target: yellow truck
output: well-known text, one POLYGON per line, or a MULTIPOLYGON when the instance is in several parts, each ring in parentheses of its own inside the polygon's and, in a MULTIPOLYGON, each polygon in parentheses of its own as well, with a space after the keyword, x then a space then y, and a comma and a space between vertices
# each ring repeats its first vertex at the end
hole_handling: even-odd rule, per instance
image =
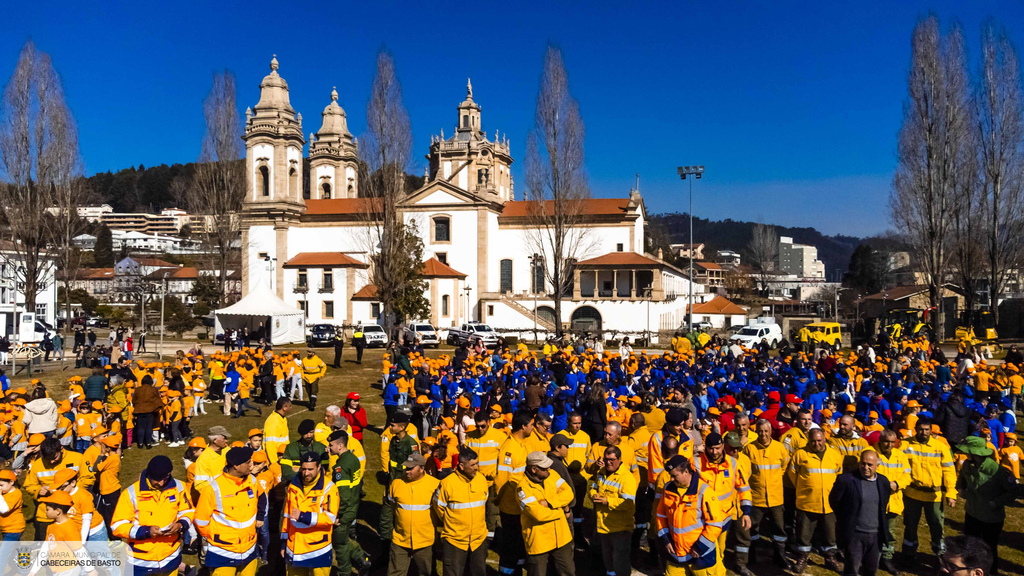
POLYGON ((810 334, 810 341, 813 342, 815 347, 827 347, 837 351, 841 346, 841 327, 839 323, 831 322, 816 322, 805 325, 810 334))

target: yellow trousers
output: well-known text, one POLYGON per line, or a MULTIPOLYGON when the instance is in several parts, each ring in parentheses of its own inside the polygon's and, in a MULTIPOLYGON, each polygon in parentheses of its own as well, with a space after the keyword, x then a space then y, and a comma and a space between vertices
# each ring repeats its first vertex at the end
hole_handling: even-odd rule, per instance
POLYGON ((675 566, 667 562, 665 576, 726 576, 726 572, 723 559, 727 532, 723 531, 716 543, 716 564, 710 567, 701 569, 696 569, 689 566, 675 566))
POLYGON ((242 568, 232 567, 223 567, 213 568, 211 572, 211 576, 255 576, 258 565, 258 561, 254 558, 249 564, 242 568))

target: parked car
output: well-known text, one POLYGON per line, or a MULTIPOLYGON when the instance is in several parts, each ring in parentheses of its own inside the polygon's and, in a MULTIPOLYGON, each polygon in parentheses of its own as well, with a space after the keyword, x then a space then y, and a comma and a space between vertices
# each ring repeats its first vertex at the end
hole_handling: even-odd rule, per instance
POLYGON ((457 329, 453 328, 448 331, 447 343, 453 345, 458 345, 469 342, 475 338, 480 338, 483 342, 485 346, 495 346, 498 342, 498 334, 488 325, 476 321, 463 324, 457 329))
POLYGON ((841 346, 841 325, 834 322, 817 322, 805 325, 810 332, 810 337, 816 346, 826 348, 833 350, 838 350, 841 346))
POLYGON ((389 339, 387 334, 381 326, 375 324, 363 325, 363 333, 366 340, 367 347, 385 347, 388 345, 389 339))
POLYGON ((703 331, 709 331, 714 327, 709 321, 705 320, 703 321, 697 322, 694 326, 695 329, 703 331))
POLYGON ((765 339, 771 348, 775 348, 782 339, 782 335, 781 328, 776 324, 763 324, 759 323, 742 327, 730 337, 731 341, 738 343, 750 349, 765 339))
POLYGON ((414 323, 410 325, 410 329, 420 341, 424 347, 438 348, 440 340, 435 328, 429 323, 414 323))
POLYGON ((99 317, 91 317, 86 321, 86 325, 90 327, 109 327, 109 320, 99 317))
POLYGON ((315 324, 310 326, 306 337, 307 345, 311 347, 324 346, 329 346, 333 345, 333 341, 336 333, 336 327, 329 324, 315 324))

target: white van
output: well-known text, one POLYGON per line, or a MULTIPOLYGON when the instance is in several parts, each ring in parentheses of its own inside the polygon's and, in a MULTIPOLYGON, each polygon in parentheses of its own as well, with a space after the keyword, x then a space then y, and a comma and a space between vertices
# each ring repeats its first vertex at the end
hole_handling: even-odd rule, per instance
POLYGON ((752 348, 758 344, 765 338, 771 348, 777 347, 783 336, 781 329, 778 324, 756 323, 741 328, 730 337, 730 340, 748 348, 752 348))

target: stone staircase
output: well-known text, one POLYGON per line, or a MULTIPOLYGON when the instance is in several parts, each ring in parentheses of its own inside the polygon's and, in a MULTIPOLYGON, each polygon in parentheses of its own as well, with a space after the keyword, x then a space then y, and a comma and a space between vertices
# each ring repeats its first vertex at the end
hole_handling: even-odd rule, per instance
MULTIPOLYGON (((508 294, 501 294, 500 298, 502 302, 512 309, 518 312, 531 320, 534 320, 534 311, 524 306, 515 300, 508 294)), ((537 326, 549 332, 555 332, 556 328, 555 324, 537 315, 536 320, 537 326)))

